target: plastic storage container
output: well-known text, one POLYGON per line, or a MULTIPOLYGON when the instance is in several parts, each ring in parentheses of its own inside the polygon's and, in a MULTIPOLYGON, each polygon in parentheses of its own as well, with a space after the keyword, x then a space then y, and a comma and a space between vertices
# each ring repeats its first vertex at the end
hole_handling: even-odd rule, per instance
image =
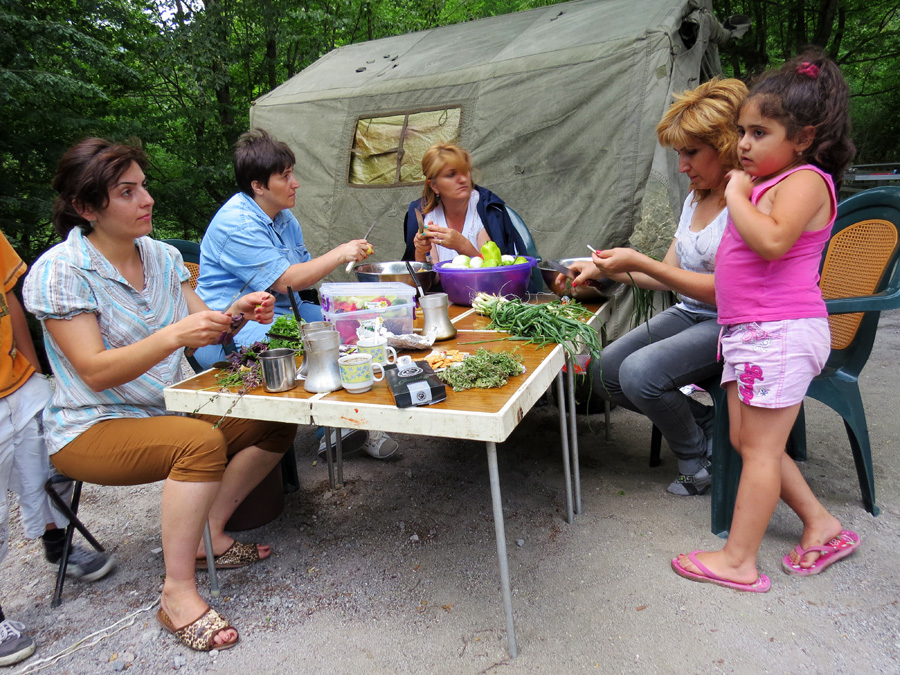
POLYGON ((324 313, 329 314, 335 314, 357 312, 364 310, 383 309, 400 305, 410 305, 414 308, 416 292, 415 288, 401 282, 353 282, 349 283, 323 283, 319 289, 320 304, 324 313))
POLYGON ((413 333, 413 324, 415 316, 415 303, 411 302, 379 308, 365 309, 355 311, 348 311, 324 312, 324 319, 333 323, 340 336, 342 344, 357 344, 357 330, 364 322, 374 320, 380 317, 383 321, 384 328, 395 335, 408 334, 413 333))
POLYGON ((444 291, 448 295, 450 302, 459 305, 470 305, 476 294, 480 292, 504 296, 511 295, 524 299, 527 295, 527 288, 532 268, 538 263, 534 257, 525 256, 528 262, 506 266, 468 269, 462 268, 446 268, 447 262, 440 262, 434 266, 444 291))

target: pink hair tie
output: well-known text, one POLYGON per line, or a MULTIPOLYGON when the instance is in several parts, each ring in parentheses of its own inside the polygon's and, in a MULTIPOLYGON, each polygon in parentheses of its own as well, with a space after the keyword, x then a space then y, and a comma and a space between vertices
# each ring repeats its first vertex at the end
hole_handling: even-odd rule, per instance
POLYGON ((813 79, 817 78, 819 71, 819 67, 812 63, 805 61, 798 66, 797 71, 799 74, 806 75, 813 79))

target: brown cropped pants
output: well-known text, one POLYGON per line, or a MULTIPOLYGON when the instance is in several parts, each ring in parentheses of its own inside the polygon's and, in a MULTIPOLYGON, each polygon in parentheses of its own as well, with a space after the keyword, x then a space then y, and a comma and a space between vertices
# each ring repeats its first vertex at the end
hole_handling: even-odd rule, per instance
POLYGON ((168 478, 189 482, 215 482, 221 480, 229 457, 248 447, 256 446, 266 451, 283 454, 291 448, 297 425, 284 423, 228 418, 223 419, 218 428, 212 428, 219 417, 200 415, 192 417, 166 415, 139 419, 124 418, 98 422, 50 457, 58 471, 74 479, 104 485, 134 485, 150 483, 168 478))

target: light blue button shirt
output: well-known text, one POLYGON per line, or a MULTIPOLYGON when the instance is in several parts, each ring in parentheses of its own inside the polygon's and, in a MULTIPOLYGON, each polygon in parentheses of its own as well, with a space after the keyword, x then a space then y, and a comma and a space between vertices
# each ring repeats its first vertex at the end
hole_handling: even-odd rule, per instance
MULTIPOLYGON (((288 296, 270 289, 272 285, 291 265, 311 261, 311 255, 304 244, 301 227, 295 216, 287 208, 278 213, 273 221, 252 198, 242 192, 234 195, 222 206, 213 218, 201 242, 200 273, 197 289, 198 296, 213 310, 223 310, 249 279, 253 280, 243 293, 268 290, 276 297, 275 315, 293 314, 288 296)), ((235 337, 235 344, 246 345, 264 339, 270 326, 248 321, 235 337)), ((225 354, 221 349, 214 345, 197 351, 196 358, 205 367, 225 354)), ((319 307, 310 303, 303 303, 300 315, 307 321, 321 320, 322 316, 319 307)))

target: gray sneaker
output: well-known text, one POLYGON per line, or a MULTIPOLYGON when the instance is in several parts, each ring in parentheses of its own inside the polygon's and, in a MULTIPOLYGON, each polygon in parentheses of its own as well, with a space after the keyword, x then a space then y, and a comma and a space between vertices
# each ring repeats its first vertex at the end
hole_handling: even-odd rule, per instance
POLYGON ((692 496, 703 495, 710 489, 711 483, 711 476, 706 465, 698 470, 695 474, 689 475, 682 474, 667 487, 667 492, 679 496, 692 496))
MULTIPOLYGON (((357 451, 365 445, 368 439, 368 432, 365 430, 344 428, 340 430, 342 446, 342 456, 345 457, 357 451)), ((318 448, 318 454, 324 457, 326 452, 326 440, 323 435, 318 448)), ((334 448, 336 443, 336 438, 334 434, 334 429, 331 429, 331 434, 332 448, 334 448)))
POLYGON ((25 627, 22 623, 6 619, 0 625, 0 666, 9 666, 20 662, 32 655, 35 650, 35 644, 32 638, 22 633, 25 627))
MULTIPOLYGON (((99 580, 108 574, 116 566, 113 558, 101 552, 90 550, 77 546, 73 546, 70 552, 66 572, 67 576, 89 582, 99 580)), ((60 560, 50 562, 58 570, 60 560)))

